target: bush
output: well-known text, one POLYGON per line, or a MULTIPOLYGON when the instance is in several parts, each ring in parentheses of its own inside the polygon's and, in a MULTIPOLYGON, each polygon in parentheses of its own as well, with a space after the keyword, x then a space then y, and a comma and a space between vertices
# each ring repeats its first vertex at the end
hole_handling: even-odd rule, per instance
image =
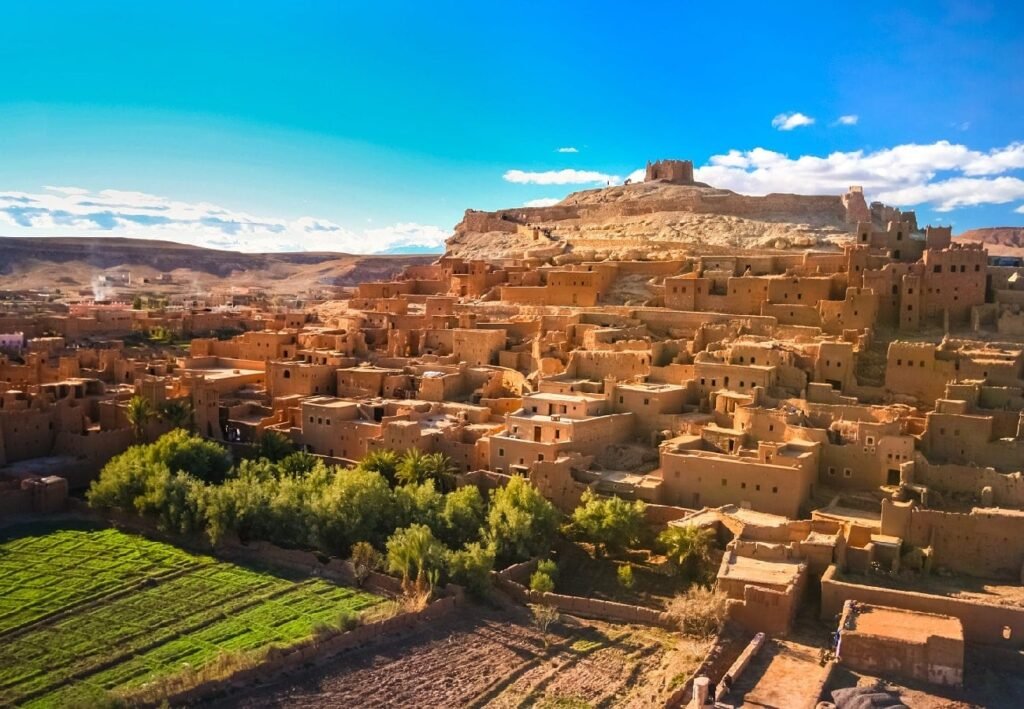
POLYGON ((723 592, 702 587, 697 586, 689 588, 686 593, 677 596, 670 604, 668 612, 679 624, 680 629, 684 634, 700 638, 706 638, 716 635, 724 625, 728 610, 728 598, 723 592))
POLYGON ((635 583, 633 569, 631 565, 627 563, 618 567, 617 574, 618 580, 621 586, 626 589, 632 589, 635 583))
POLYGON ((530 576, 530 590, 541 593, 549 593, 554 592, 555 586, 554 579, 547 573, 538 569, 530 576))
POLYGON ((464 587, 471 593, 477 596, 485 596, 492 586, 491 573, 494 567, 495 558, 493 549, 478 542, 468 543, 463 549, 449 552, 448 559, 448 573, 454 582, 464 587))
POLYGON ((381 568, 383 561, 383 557, 371 544, 361 541, 353 545, 351 551, 351 559, 354 569, 356 585, 361 587, 369 577, 371 573, 381 568))
POLYGON ((580 504, 573 512, 571 520, 571 528, 575 538, 594 544, 596 553, 600 556, 604 551, 618 552, 637 543, 644 528, 645 503, 639 500, 630 502, 615 496, 600 497, 587 488, 582 497, 580 504))

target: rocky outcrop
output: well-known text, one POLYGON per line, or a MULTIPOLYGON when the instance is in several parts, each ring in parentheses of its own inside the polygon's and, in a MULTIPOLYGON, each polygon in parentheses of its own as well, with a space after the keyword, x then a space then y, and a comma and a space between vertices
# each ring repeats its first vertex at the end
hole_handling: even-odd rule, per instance
POLYGON ((563 252, 588 251, 613 257, 634 250, 664 258, 711 249, 715 250, 753 248, 783 249, 822 246, 847 240, 857 222, 899 212, 870 210, 859 187, 844 195, 818 196, 787 194, 748 196, 698 183, 678 184, 662 180, 576 192, 551 207, 506 209, 493 212, 468 211, 447 243, 448 255, 466 257, 520 256, 537 247, 560 246, 563 252))

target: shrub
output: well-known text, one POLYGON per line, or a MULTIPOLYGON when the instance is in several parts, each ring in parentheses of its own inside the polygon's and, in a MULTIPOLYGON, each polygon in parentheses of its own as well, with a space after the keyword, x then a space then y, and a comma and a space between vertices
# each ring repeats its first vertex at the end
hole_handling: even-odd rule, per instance
POLYGON ((484 596, 491 589, 491 573, 494 567, 495 558, 493 549, 478 542, 468 543, 463 549, 449 552, 448 559, 448 573, 454 582, 461 585, 476 596, 484 596))
POLYGON ((354 568, 356 586, 362 586, 373 571, 378 570, 382 565, 383 561, 383 557, 372 545, 367 542, 361 541, 353 545, 351 551, 351 561, 354 568))
POLYGON ((531 590, 542 593, 549 593, 554 592, 555 586, 553 578, 548 574, 540 570, 536 570, 530 577, 530 586, 531 590))
POLYGON ((668 612, 679 624, 680 629, 684 634, 700 638, 706 638, 717 634, 723 626, 728 613, 728 598, 723 592, 696 586, 688 589, 686 593, 677 596, 670 604, 668 612))
POLYGON ((582 497, 580 504, 573 512, 571 520, 571 530, 576 538, 594 544, 596 553, 600 556, 604 551, 619 552, 629 546, 637 543, 643 530, 646 504, 640 500, 629 502, 616 496, 600 497, 587 488, 582 497))
POLYGON ((617 573, 618 581, 623 588, 632 589, 635 583, 633 569, 630 564, 624 564, 618 567, 617 573))

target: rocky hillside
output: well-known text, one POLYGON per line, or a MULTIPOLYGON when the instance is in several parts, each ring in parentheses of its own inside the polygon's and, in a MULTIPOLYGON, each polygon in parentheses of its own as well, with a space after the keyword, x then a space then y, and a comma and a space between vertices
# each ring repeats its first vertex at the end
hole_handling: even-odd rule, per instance
POLYGON ((957 238, 966 241, 980 242, 986 245, 988 250, 991 255, 1024 257, 1024 227, 994 227, 969 230, 962 233, 957 238))
POLYGON ((4 289, 58 287, 67 289, 91 287, 98 275, 109 270, 130 270, 133 284, 139 288, 145 278, 153 291, 174 290, 175 286, 202 289, 231 286, 258 286, 282 293, 296 293, 320 286, 351 286, 360 282, 390 278, 407 265, 433 262, 435 255, 385 256, 365 256, 326 252, 266 253, 242 253, 202 248, 170 242, 117 238, 78 238, 0 237, 0 282, 4 289), (156 281, 163 274, 169 274, 169 284, 161 284, 156 281))
POLYGON ((823 246, 847 240, 857 221, 871 219, 881 226, 885 220, 899 215, 899 211, 879 205, 868 206, 859 190, 835 196, 810 196, 787 194, 748 196, 698 183, 682 184, 655 181, 576 192, 551 207, 510 209, 493 212, 468 211, 447 243, 449 255, 466 256, 521 255, 526 252, 544 255, 569 251, 611 257, 628 257, 637 253, 667 258, 683 252, 753 248, 783 249, 823 246))

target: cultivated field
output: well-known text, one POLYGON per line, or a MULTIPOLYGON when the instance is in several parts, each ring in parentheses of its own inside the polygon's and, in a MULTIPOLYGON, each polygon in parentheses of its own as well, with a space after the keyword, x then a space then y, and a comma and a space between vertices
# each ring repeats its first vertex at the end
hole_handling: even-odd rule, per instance
POLYGON ((667 697, 698 667, 710 644, 649 627, 610 624, 565 616, 550 632, 548 649, 525 608, 510 606, 500 609, 480 605, 444 620, 420 626, 413 632, 399 637, 387 637, 332 658, 328 663, 232 696, 213 699, 203 706, 238 709, 341 707, 601 707, 663 707, 667 697))
POLYGON ((272 645, 285 646, 306 638, 324 626, 336 626, 343 617, 375 606, 383 598, 318 579, 296 579, 279 573, 234 565, 131 534, 84 525, 31 526, 6 529, 0 541, 0 705, 50 706, 93 705, 105 697, 139 688, 149 681, 191 669, 198 669, 228 654, 257 651, 272 645))

